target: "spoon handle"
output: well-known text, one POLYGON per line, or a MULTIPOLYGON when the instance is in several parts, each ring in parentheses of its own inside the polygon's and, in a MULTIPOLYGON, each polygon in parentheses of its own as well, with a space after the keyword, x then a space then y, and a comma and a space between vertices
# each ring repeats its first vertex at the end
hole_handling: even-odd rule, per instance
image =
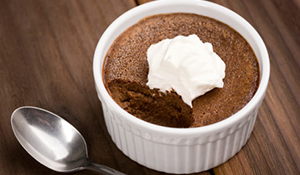
POLYGON ((92 162, 90 162, 90 163, 86 165, 87 170, 88 169, 102 173, 104 175, 125 175, 125 174, 120 172, 116 170, 111 168, 104 165, 97 164, 92 162))

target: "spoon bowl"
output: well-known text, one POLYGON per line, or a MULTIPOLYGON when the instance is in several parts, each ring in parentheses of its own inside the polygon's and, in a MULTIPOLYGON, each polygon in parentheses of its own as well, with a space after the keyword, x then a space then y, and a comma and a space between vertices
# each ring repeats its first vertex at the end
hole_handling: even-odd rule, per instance
POLYGON ((100 172, 106 175, 121 175, 122 173, 106 166, 93 163, 88 158, 86 142, 80 133, 69 123, 57 115, 41 108, 24 106, 17 109, 12 113, 11 120, 12 129, 17 139, 26 151, 39 162, 45 166, 55 171, 62 172, 70 172, 88 169, 100 172))

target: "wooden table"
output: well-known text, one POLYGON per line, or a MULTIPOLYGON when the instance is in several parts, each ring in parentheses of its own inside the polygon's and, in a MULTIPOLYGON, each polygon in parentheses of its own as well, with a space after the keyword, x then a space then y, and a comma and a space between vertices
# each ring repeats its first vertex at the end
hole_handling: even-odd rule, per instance
MULTIPOLYGON (((95 47, 100 37, 108 25, 121 14, 143 2, 130 0, 19 0, 0 0, 0 139, 0 175, 21 174, 26 175, 59 174, 41 165, 28 155, 15 138, 11 128, 10 120, 11 114, 17 107, 28 105, 42 107, 60 115, 76 127, 86 139, 90 158, 99 163, 104 164, 131 175, 148 175, 165 174, 144 167, 131 160, 119 151, 111 139, 105 127, 100 101, 98 100, 94 86, 92 67, 93 56, 95 47)), ((199 173, 204 175, 213 174, 300 174, 300 58, 300 0, 291 0, 287 1, 277 0, 254 0, 250 1, 242 0, 212 0, 215 2, 233 10, 250 22, 257 30, 265 41, 269 52, 271 65, 271 76, 265 99, 259 111, 257 121, 250 139, 238 154, 224 164, 205 172, 199 173)), ((75 174, 98 174, 87 170, 86 170, 75 174)))

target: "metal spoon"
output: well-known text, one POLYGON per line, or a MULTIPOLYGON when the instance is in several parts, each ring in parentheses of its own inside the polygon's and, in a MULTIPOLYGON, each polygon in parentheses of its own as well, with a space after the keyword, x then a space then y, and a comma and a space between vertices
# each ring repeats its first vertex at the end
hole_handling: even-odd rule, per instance
POLYGON ((88 158, 86 143, 82 136, 73 126, 57 115, 46 110, 35 107, 20 107, 13 112, 11 118, 12 129, 16 137, 25 150, 34 158, 43 165, 55 171, 62 172, 70 172, 88 169, 100 172, 105 175, 124 175, 123 173, 103 165, 96 164, 90 161, 88 158))

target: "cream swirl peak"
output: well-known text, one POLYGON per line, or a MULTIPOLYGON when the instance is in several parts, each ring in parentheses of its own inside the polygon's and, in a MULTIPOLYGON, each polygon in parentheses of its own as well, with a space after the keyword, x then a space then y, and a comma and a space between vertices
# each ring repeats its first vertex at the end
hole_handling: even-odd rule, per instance
POLYGON ((180 35, 172 39, 166 39, 150 46, 147 52, 147 59, 149 66, 148 80, 147 85, 152 89, 156 88, 163 92, 174 90, 178 95, 180 95, 185 103, 192 107, 192 101, 197 97, 215 88, 223 88, 223 79, 225 76, 225 64, 222 60, 213 50, 212 44, 208 42, 204 43, 199 39, 197 35, 193 34, 186 37, 180 35))

